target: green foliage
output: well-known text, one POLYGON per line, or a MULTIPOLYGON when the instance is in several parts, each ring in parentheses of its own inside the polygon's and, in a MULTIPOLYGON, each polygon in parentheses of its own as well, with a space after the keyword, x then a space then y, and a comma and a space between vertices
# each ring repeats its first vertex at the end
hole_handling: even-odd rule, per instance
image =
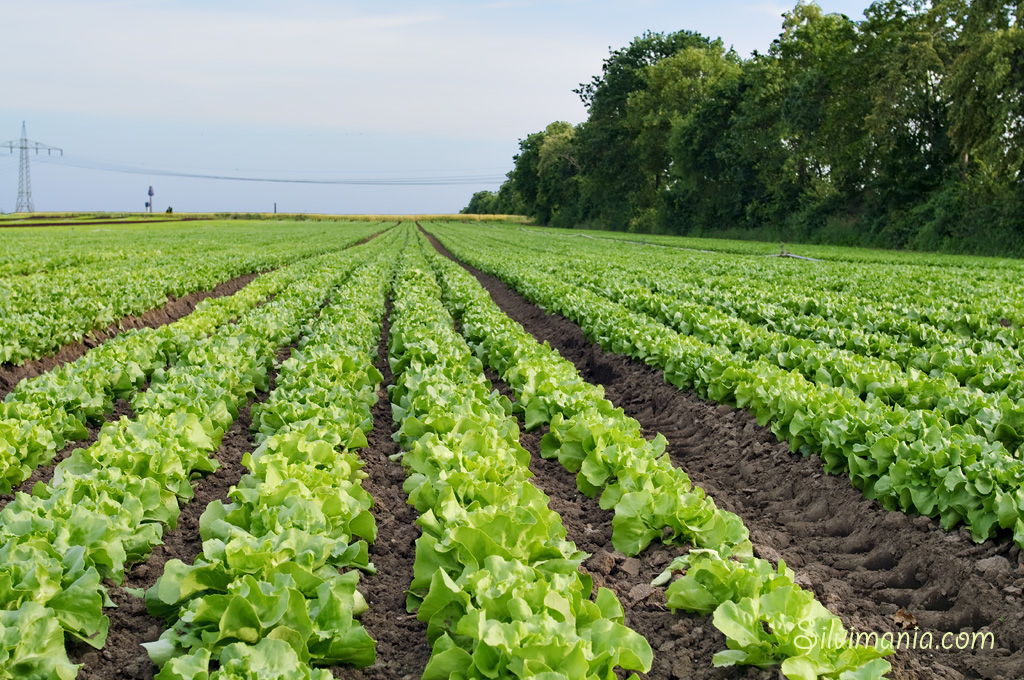
MULTIPOLYGON (((73 405, 95 408, 113 393, 130 399, 136 416, 106 423, 94 445, 75 451, 55 467, 51 482, 37 484, 31 496, 20 492, 3 510, 0 534, 0 608, 7 618, 3 625, 17 625, 14 611, 32 617, 30 628, 48 636, 37 649, 50 648, 54 629, 73 638, 101 648, 107 635, 106 606, 112 606, 103 579, 121 583, 126 568, 146 558, 166 528, 176 526, 180 504, 193 498, 192 479, 220 467, 210 456, 246 401, 258 390, 267 390, 267 372, 278 348, 296 340, 327 294, 357 266, 359 254, 371 257, 388 250, 393 233, 352 251, 314 257, 270 273, 250 294, 207 304, 185 319, 154 332, 125 337, 118 349, 97 365, 91 352, 54 383, 47 377, 21 384, 4 405, 8 422, 40 415, 36 396, 59 392, 63 378, 92 376, 74 394, 73 405), (128 368, 129 359, 150 356, 148 371, 128 368), (119 357, 123 363, 111 376, 89 372, 99 367, 114 368, 119 357), (175 351, 166 354, 146 345, 155 338, 163 338, 156 346, 175 351), (145 393, 137 390, 147 371, 151 382, 145 393), (93 390, 97 400, 83 398, 93 390)), ((336 583, 311 556, 318 555, 323 565, 350 564, 367 568, 365 544, 353 537, 373 538, 368 495, 352 490, 351 503, 325 502, 323 494, 302 500, 301 487, 321 491, 323 478, 304 461, 290 486, 276 476, 287 468, 272 465, 271 484, 281 483, 277 494, 254 483, 233 500, 248 508, 226 514, 205 546, 228 560, 229 570, 201 572, 207 583, 231 590, 223 575, 257 574, 268 578, 216 596, 230 598, 244 623, 256 616, 261 634, 277 629, 282 601, 292 610, 293 589, 312 586, 316 578, 327 584, 321 592, 315 646, 332 660, 342 659, 326 631, 338 631, 349 642, 357 628, 342 613, 326 621, 325 608, 338 609, 348 586, 336 583), (308 557, 309 574, 253 555, 291 558, 300 553, 308 557), (260 514, 251 505, 268 498, 276 512, 260 514), (312 525, 323 529, 311 540, 296 533, 312 525), (241 534, 241 525, 258 528, 265 535, 241 534), (266 612, 257 611, 250 600, 258 594, 266 612)), ((65 656, 55 653, 40 658, 24 646, 10 645, 4 632, 7 658, 0 658, 0 677, 22 677, 35 668, 39 677, 67 677, 65 656)), ((210 645, 252 630, 245 624, 219 636, 215 615, 197 606, 190 616, 206 616, 210 645)), ((314 458, 303 446, 281 444, 283 451, 300 450, 304 459, 314 458)), ((338 460, 334 469, 355 471, 353 461, 338 460)), ((78 423, 71 405, 54 410, 78 423)), ((365 277, 380 287, 380 272, 365 277)), ((371 366, 364 380, 379 376, 371 366)), ((346 308, 344 318, 360 319, 346 308)))
POLYGON ((195 291, 212 290, 220 283, 245 274, 271 270, 322 253, 340 250, 382 229, 381 225, 347 225, 331 231, 319 226, 291 226, 287 230, 267 229, 266 223, 223 223, 205 221, 159 225, 105 225, 100 229, 49 227, 43 230, 5 230, 0 247, 0 363, 18 364, 27 359, 36 359, 70 343, 81 341, 90 331, 103 329, 129 315, 139 315, 165 305, 170 297, 182 297, 195 291))
MULTIPOLYGON (((1018 490, 1024 467, 1018 456, 1024 437, 1024 360, 1015 349, 1022 335, 1013 303, 993 309, 1014 274, 995 285, 992 299, 979 302, 971 293, 963 303, 936 305, 906 290, 887 292, 892 283, 866 277, 858 283, 877 297, 894 299, 886 306, 820 291, 812 298, 793 291, 793 278, 772 287, 765 300, 735 301, 737 293, 749 298, 751 289, 723 275, 707 283, 709 262, 690 275, 652 275, 680 270, 673 254, 650 252, 639 263, 634 254, 594 240, 569 250, 560 243, 522 257, 523 237, 514 233, 492 234, 490 247, 479 240, 469 249, 463 232, 450 250, 477 267, 511 281, 531 299, 574 320, 606 349, 662 368, 668 382, 716 401, 747 408, 795 450, 820 456, 830 472, 847 472, 856 487, 888 508, 940 518, 946 528, 965 523, 979 543, 1005 529, 1024 545, 1024 499, 1018 490), (718 299, 715 310, 691 301, 718 299), (500 258, 494 256, 494 238, 503 244, 500 258)), ((612 474, 601 456, 584 471, 581 491, 593 493, 612 474)), ((565 438, 572 444, 571 461, 585 458, 584 436, 565 438)), ((765 288, 758 266, 744 262, 745 280, 765 288)), ((814 272, 802 285, 812 289, 821 272, 814 272)), ((563 436, 561 424, 552 419, 552 436, 563 436)))
MULTIPOLYGON (((545 344, 541 345, 497 308, 485 291, 461 267, 435 254, 431 259, 442 283, 447 307, 460 318, 461 328, 476 355, 501 375, 517 397, 516 409, 524 413, 527 429, 549 424, 549 432, 541 440, 541 455, 558 459, 568 469, 576 473, 579 490, 590 497, 600 495, 601 508, 614 510, 612 543, 628 555, 639 554, 651 541, 694 546, 687 555, 675 562, 657 583, 669 581, 673 569, 691 569, 667 590, 669 608, 715 614, 715 625, 726 635, 729 649, 716 655, 716 665, 750 664, 765 667, 779 663, 785 676, 796 679, 839 678, 846 672, 858 672, 865 678, 881 678, 890 666, 879 658, 887 652, 863 647, 841 650, 803 643, 825 629, 842 630, 842 624, 807 592, 793 584, 793 574, 781 562, 778 568, 753 556, 746 529, 738 516, 716 508, 713 501, 664 455, 665 439, 659 435, 650 441, 641 436, 639 424, 603 398, 602 390, 583 381, 573 366, 545 344)), ((628 346, 623 326, 636 321, 616 312, 615 306, 580 290, 578 280, 566 285, 530 266, 523 268, 510 240, 488 246, 478 240, 468 247, 461 232, 456 238, 448 228, 440 232, 451 249, 461 255, 472 249, 475 263, 496 273, 494 252, 501 248, 511 261, 498 265, 501 275, 510 275, 549 308, 580 320, 586 332, 609 340, 616 352, 628 346)), ((667 355, 668 347, 650 353, 637 342, 635 357, 654 364, 667 355)), ((565 272, 575 268, 566 259, 543 261, 540 270, 565 272)), ((616 279, 609 269, 602 268, 597 279, 616 279)), ((649 325, 641 332, 658 335, 649 325)))
POLYGON ((394 252, 373 258, 341 288, 306 330, 297 350, 280 365, 278 384, 265 403, 254 407, 253 421, 261 445, 242 459, 249 471, 228 494, 230 503, 212 502, 199 520, 203 551, 190 566, 173 559, 146 596, 148 610, 172 624, 158 642, 146 644, 152 659, 164 668, 160 678, 201 678, 212 660, 235 662, 240 678, 253 671, 252 664, 283 666, 278 657, 292 658, 305 670, 295 678, 320 678, 308 664, 369 666, 375 658, 374 642, 355 620, 368 606, 356 588, 359 570, 372 572, 366 544, 376 538, 376 525, 369 511, 374 501, 361 486, 363 463, 349 449, 365 446, 381 375, 373 365, 387 290, 394 264, 394 252), (277 649, 267 641, 285 641, 286 648, 277 649))
POLYGON ((592 601, 593 583, 578 568, 586 555, 565 539, 566 531, 543 492, 530 483, 529 455, 518 443, 519 432, 509 401, 492 390, 483 373, 483 365, 453 328, 452 318, 441 304, 441 290, 418 245, 406 253, 395 284, 389 357, 396 379, 390 393, 407 479, 404 488, 420 515, 414 574, 407 601, 427 627, 433 650, 423 678, 568 677, 594 680, 613 680, 618 668, 646 672, 651 668, 652 650, 641 636, 624 625, 622 607, 613 593, 600 588, 592 601))
POLYGON ((498 192, 482 191, 474 193, 467 207, 461 210, 459 214, 496 215, 520 215, 526 212, 522 199, 515 191, 509 182, 504 182, 498 192))
POLYGON ((862 21, 823 12, 817 4, 801 1, 783 17, 780 34, 767 51, 742 59, 716 41, 686 31, 670 34, 646 33, 606 59, 601 74, 577 89, 590 114, 567 138, 562 123, 522 140, 508 184, 524 198, 523 208, 542 224, 563 227, 585 226, 631 232, 718 235, 740 230, 760 238, 998 254, 1024 255, 1024 233, 1017 218, 1024 195, 1024 33, 1019 2, 938 2, 879 0, 869 6, 862 21), (560 163, 539 163, 545 146, 560 163))

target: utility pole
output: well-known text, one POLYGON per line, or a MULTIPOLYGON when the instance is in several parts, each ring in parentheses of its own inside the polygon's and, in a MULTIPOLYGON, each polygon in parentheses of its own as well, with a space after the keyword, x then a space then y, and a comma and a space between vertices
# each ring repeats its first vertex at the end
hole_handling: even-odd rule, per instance
POLYGON ((45 150, 49 156, 56 151, 63 155, 62 149, 31 141, 27 139, 25 123, 23 120, 21 139, 0 143, 0 147, 7 146, 11 153, 16 149, 20 151, 19 172, 19 189, 15 213, 33 213, 34 209, 31 192, 31 186, 28 150, 33 149, 38 155, 41 150, 45 150))

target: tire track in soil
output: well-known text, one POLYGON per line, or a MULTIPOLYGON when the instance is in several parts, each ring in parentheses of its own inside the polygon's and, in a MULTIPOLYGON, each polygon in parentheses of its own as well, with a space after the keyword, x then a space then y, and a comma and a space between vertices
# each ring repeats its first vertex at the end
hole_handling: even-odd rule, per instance
MULTIPOLYGON (((161 575, 167 562, 176 558, 190 565, 202 551, 202 541, 199 534, 199 520, 209 503, 215 500, 227 501, 229 491, 247 470, 241 463, 243 455, 255 449, 255 440, 250 431, 252 405, 266 401, 275 386, 277 371, 273 368, 268 371, 269 389, 248 400, 247 404, 239 408, 239 416, 224 435, 220 446, 213 456, 223 467, 193 484, 194 498, 182 505, 176 529, 164 531, 162 545, 155 546, 149 558, 126 571, 123 586, 108 579, 105 584, 116 607, 105 611, 110 620, 107 644, 98 651, 81 643, 69 643, 68 650, 72 663, 84 663, 77 680, 151 680, 158 671, 141 644, 157 640, 167 626, 165 621, 148 613, 144 600, 129 593, 126 588, 148 589, 153 586, 161 575)), ((289 356, 294 348, 293 344, 277 350, 276 359, 278 364, 289 356)))
MULTIPOLYGON (((544 459, 540 454, 540 441, 548 431, 547 424, 532 432, 525 432, 523 416, 519 413, 520 443, 531 455, 530 471, 535 475, 531 481, 549 497, 549 507, 560 515, 569 540, 590 555, 579 571, 592 576, 595 588, 604 586, 616 594, 625 611, 625 624, 646 638, 654 652, 651 672, 639 676, 653 680, 720 680, 741 678, 753 680, 770 680, 775 677, 773 672, 750 667, 712 669, 712 658, 715 653, 726 648, 724 637, 705 616, 672 613, 665 608, 665 588, 650 586, 652 582, 676 556, 686 552, 686 548, 653 543, 639 556, 630 558, 615 549, 612 543, 612 511, 602 509, 597 498, 591 499, 578 491, 575 475, 566 470, 557 459, 544 459)), ((515 394, 492 370, 486 369, 487 377, 498 392, 515 402, 515 394)), ((619 669, 618 676, 624 678, 628 675, 619 669)))
MULTIPOLYGON (((584 379, 604 386, 607 398, 639 421, 649 437, 659 430, 670 442, 668 450, 673 459, 724 508, 740 514, 750 531, 757 555, 775 562, 781 558, 797 572, 798 581, 855 631, 900 632, 892 616, 901 608, 914 614, 922 631, 933 632, 932 650, 902 649, 888 659, 894 665, 890 677, 902 680, 962 679, 1013 680, 1020 678, 1024 660, 1024 556, 1007 536, 974 545, 965 529, 945 533, 936 520, 887 511, 852 487, 847 477, 824 475, 819 458, 794 455, 747 411, 704 401, 691 391, 683 392, 664 382, 662 372, 622 356, 607 353, 587 339, 578 325, 559 315, 549 315, 497 279, 459 262, 478 279, 501 309, 540 341, 546 340, 577 367, 584 379), (942 650, 941 635, 963 631, 993 633, 996 649, 942 650)), ((457 262, 432 235, 428 237, 439 252, 457 262)))
POLYGON ((358 451, 365 464, 364 470, 368 475, 361 484, 374 498, 373 514, 378 526, 377 540, 370 547, 369 556, 378 573, 361 576, 359 588, 370 607, 359 619, 377 645, 376 662, 363 670, 340 666, 331 668, 333 676, 347 680, 410 680, 421 677, 431 652, 426 633, 426 625, 405 611, 405 595, 412 581, 416 539, 421 535, 416 521, 418 514, 408 502, 403 487, 406 475, 400 463, 391 461, 388 457, 399 452, 399 446, 391 437, 398 427, 393 419, 386 386, 395 384, 387 358, 390 327, 391 304, 388 300, 378 351, 377 367, 384 376, 377 404, 372 408, 373 428, 368 437, 369 446, 358 451))

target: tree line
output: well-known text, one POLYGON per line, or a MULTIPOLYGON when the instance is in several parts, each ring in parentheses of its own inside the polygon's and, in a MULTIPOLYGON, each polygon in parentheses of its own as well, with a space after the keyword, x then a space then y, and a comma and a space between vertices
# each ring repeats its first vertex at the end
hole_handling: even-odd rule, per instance
POLYGON ((588 118, 578 126, 558 121, 520 141, 513 170, 497 192, 477 192, 463 213, 529 214, 542 224, 655 233, 740 237, 1024 256, 1024 4, 987 0, 913 1, 883 0, 872 4, 859 22, 803 1, 783 16, 782 31, 766 52, 743 58, 718 40, 694 32, 646 33, 606 58, 600 74, 575 90, 587 108, 588 118))

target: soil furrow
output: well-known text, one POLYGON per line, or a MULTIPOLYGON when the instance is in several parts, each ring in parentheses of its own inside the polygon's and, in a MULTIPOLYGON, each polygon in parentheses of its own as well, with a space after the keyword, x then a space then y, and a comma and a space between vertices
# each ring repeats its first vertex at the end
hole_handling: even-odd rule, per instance
MULTIPOLYGON (((661 372, 622 356, 607 353, 587 339, 577 325, 559 315, 549 315, 498 280, 460 262, 481 282, 501 309, 540 341, 547 341, 577 367, 584 379, 604 386, 607 398, 639 421, 649 435, 658 430, 668 438, 671 457, 723 507, 742 515, 759 556, 774 561, 784 559, 805 585, 849 627, 862 632, 899 632, 897 611, 910 612, 920 631, 918 649, 901 649, 889 658, 895 668, 890 677, 908 680, 975 678, 1011 680, 1024 668, 1024 564, 1020 550, 1005 538, 975 545, 963 531, 944 532, 935 520, 887 511, 855 490, 847 478, 824 475, 819 459, 793 454, 748 412, 706 401, 665 383, 661 372), (995 648, 943 649, 942 645, 962 631, 972 634, 991 632, 995 648), (923 649, 925 631, 932 633, 930 649, 923 649)), ((431 236, 433 245, 445 256, 452 256, 431 236)))
POLYGON ((383 375, 378 401, 373 410, 373 428, 368 437, 369 446, 357 452, 366 464, 364 470, 368 475, 361 484, 374 498, 373 514, 378 528, 377 538, 368 553, 378 573, 361 576, 359 588, 370 606, 359 620, 377 643, 377 661, 368 668, 335 667, 331 669, 335 677, 350 680, 410 680, 421 677, 431 652, 426 635, 426 625, 407 612, 405 606, 406 593, 412 581, 416 539, 420 536, 415 509, 409 505, 403 487, 406 476, 401 464, 388 458, 401 450, 392 437, 397 428, 393 419, 386 386, 393 384, 393 376, 387 359, 391 304, 389 300, 379 345, 377 366, 383 375))

